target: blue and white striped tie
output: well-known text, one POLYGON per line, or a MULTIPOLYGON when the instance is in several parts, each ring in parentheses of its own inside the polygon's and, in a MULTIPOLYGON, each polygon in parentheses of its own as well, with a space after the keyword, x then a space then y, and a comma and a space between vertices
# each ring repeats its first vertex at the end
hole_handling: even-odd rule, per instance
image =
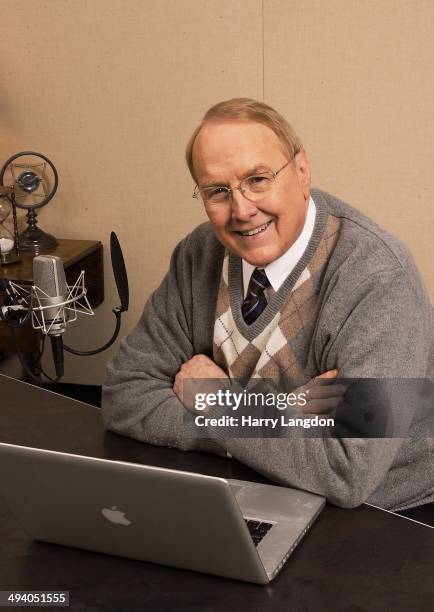
POLYGON ((249 283, 247 295, 242 304, 242 311, 243 317, 247 325, 251 325, 259 316, 263 311, 267 305, 267 300, 263 290, 270 285, 270 283, 263 269, 255 268, 249 283))

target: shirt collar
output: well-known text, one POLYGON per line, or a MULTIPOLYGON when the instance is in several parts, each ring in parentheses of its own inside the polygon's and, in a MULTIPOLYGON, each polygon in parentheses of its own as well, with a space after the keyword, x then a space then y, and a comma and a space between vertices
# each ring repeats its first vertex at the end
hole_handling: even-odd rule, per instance
MULTIPOLYGON (((280 287, 295 267, 306 249, 312 235, 314 227, 316 214, 316 207, 312 197, 310 197, 305 222, 302 231, 296 241, 290 246, 288 250, 277 259, 263 268, 274 291, 277 292, 280 287)), ((244 260, 242 261, 244 297, 246 297, 250 279, 255 267, 244 260)))

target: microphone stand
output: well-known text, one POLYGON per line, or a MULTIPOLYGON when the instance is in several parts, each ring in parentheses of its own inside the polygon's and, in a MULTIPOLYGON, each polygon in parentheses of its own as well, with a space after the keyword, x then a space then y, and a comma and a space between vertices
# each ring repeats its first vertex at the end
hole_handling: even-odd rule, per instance
POLYGON ((116 323, 115 330, 112 336, 108 342, 101 347, 97 349, 88 351, 81 351, 70 347, 64 344, 63 346, 64 350, 72 354, 80 356, 88 356, 95 355, 99 353, 104 351, 112 345, 118 337, 121 325, 121 316, 124 311, 121 306, 120 306, 113 309, 112 311, 116 318, 116 323))

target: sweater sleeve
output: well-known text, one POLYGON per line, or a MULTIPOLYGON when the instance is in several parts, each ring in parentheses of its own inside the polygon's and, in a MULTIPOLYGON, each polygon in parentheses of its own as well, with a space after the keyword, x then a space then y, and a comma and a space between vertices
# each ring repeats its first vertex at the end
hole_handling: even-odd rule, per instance
POLYGON ((175 377, 182 364, 193 356, 191 325, 189 318, 191 311, 191 287, 188 271, 190 265, 186 238, 173 252, 169 271, 160 286, 151 296, 145 306, 141 319, 132 333, 121 342, 120 350, 108 366, 102 397, 102 415, 105 426, 110 430, 144 442, 187 450, 204 450, 222 453, 216 444, 206 440, 199 440, 186 430, 183 420, 185 410, 172 389, 175 377))
POLYGON ((421 280, 417 277, 411 279, 405 270, 396 267, 380 271, 361 281, 350 294, 343 295, 345 299, 335 302, 331 298, 326 306, 326 314, 320 341, 323 347, 322 366, 326 368, 331 364, 339 370, 340 376, 360 378, 422 378, 427 376, 430 352, 432 341, 431 307, 421 280))
MULTIPOLYGON (((399 437, 353 438, 309 437, 309 430, 288 433, 287 438, 225 439, 225 447, 233 456, 272 479, 286 485, 300 487, 325 496, 330 502, 343 507, 355 507, 367 500, 382 484, 407 433, 413 415, 408 413, 408 388, 402 378, 425 378, 431 341, 431 310, 422 285, 417 287, 402 273, 394 269, 368 279, 357 287, 353 294, 342 301, 344 307, 330 299, 323 322, 324 370, 338 367, 342 377, 364 378, 371 377, 376 379, 387 378, 392 390, 378 408, 387 412, 387 421, 392 424, 393 433, 399 430, 399 437), (396 387, 389 378, 396 378, 396 387)), ((412 405, 410 412, 419 407, 412 405)))

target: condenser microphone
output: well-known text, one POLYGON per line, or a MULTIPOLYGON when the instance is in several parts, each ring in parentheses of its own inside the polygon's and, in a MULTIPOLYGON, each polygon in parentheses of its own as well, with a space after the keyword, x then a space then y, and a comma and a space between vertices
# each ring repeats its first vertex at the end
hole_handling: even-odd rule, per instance
POLYGON ((43 304, 45 325, 42 331, 50 337, 55 368, 57 378, 63 377, 64 369, 63 340, 62 335, 66 330, 67 317, 64 306, 68 296, 68 290, 63 263, 60 257, 49 255, 40 255, 33 258, 33 277, 35 288, 39 301, 43 304))
POLYGON ((17 352, 23 367, 30 379, 39 384, 40 380, 35 377, 27 366, 14 336, 14 328, 23 326, 31 316, 33 329, 38 330, 50 338, 56 373, 55 383, 64 375, 64 351, 79 356, 95 355, 104 351, 114 343, 119 335, 122 313, 127 311, 129 306, 129 291, 127 274, 121 248, 116 235, 113 231, 110 237, 110 247, 113 272, 121 304, 112 310, 116 320, 115 329, 110 339, 102 346, 96 349, 83 351, 63 344, 63 335, 68 325, 77 319, 77 314, 94 315, 93 311, 86 296, 87 292, 84 283, 84 273, 83 269, 73 285, 68 286, 62 259, 53 255, 40 255, 33 258, 33 285, 30 290, 25 286, 20 286, 9 280, 0 285, 0 290, 6 291, 6 299, 0 306, 0 319, 11 329, 17 352))

